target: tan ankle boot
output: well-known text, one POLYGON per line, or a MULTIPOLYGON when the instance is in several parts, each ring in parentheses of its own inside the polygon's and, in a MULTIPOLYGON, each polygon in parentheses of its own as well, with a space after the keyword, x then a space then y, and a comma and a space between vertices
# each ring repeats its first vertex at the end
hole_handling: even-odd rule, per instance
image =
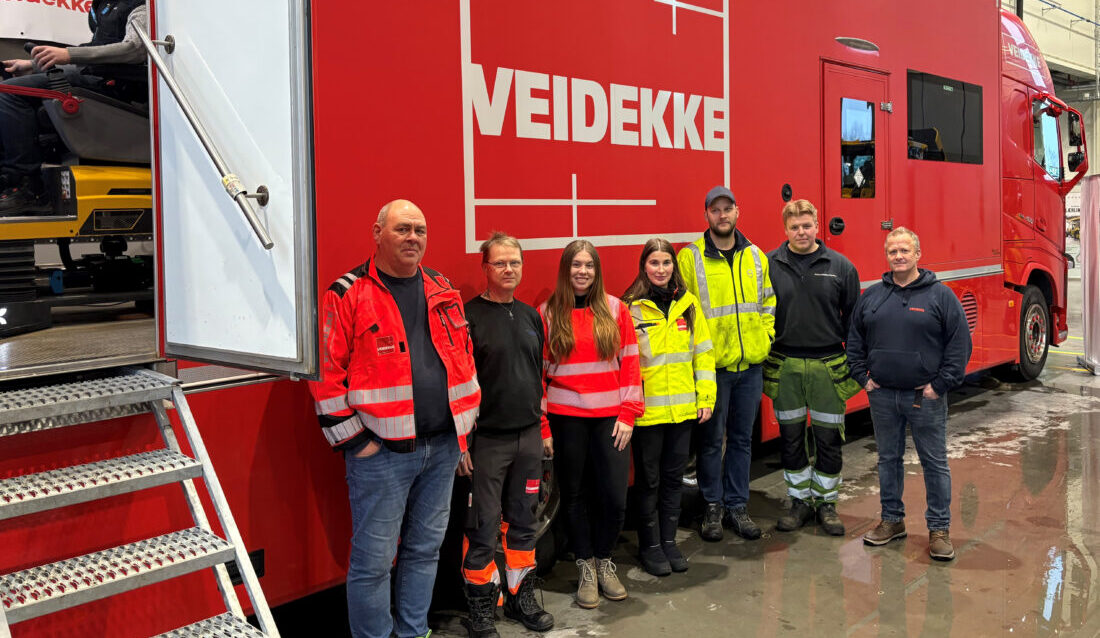
POLYGON ((626 589, 616 575, 617 568, 610 558, 604 559, 596 559, 596 569, 599 589, 608 600, 618 601, 625 599, 628 595, 626 589))
POLYGON ((590 609, 597 607, 599 603, 599 592, 596 573, 596 562, 594 558, 590 558, 586 560, 577 560, 576 563, 579 571, 578 586, 576 597, 577 603, 581 608, 590 609))
POLYGON ((929 532, 929 554, 932 559, 942 561, 949 561, 955 559, 955 551, 952 543, 950 539, 948 530, 933 530, 929 532))

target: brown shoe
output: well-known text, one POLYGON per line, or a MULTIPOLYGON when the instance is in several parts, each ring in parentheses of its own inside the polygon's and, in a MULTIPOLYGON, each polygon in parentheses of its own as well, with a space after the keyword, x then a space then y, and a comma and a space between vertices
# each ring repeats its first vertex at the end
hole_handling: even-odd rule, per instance
POLYGON ((929 532, 929 554, 932 559, 942 561, 949 561, 955 559, 955 553, 954 548, 949 536, 949 531, 945 529, 943 530, 933 530, 929 532))
POLYGON ((596 558, 596 570, 599 589, 606 598, 613 601, 619 601, 627 598, 627 591, 616 575, 616 566, 610 558, 601 559, 596 558))
POLYGON ((882 520, 874 529, 864 534, 863 539, 864 543, 868 545, 879 546, 884 545, 895 539, 903 538, 907 536, 904 521, 888 521, 882 520))
POLYGON ((596 575, 596 565, 594 557, 586 560, 577 559, 576 563, 579 571, 578 586, 576 598, 578 606, 587 609, 591 609, 599 606, 599 594, 596 575))

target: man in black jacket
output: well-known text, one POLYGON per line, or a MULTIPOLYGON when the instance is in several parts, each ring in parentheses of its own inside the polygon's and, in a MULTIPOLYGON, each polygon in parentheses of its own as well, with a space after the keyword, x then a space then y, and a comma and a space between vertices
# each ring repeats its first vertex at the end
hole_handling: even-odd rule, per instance
POLYGON ((459 465, 458 474, 472 477, 462 568, 469 608, 467 627, 470 638, 496 638, 495 610, 502 585, 495 561, 498 532, 503 531, 507 593, 504 608, 505 615, 520 621, 530 631, 544 632, 553 628, 554 618, 540 606, 534 594, 536 512, 541 484, 543 456, 553 455, 553 442, 542 409, 544 390, 542 375, 543 330, 541 317, 535 309, 515 298, 514 293, 522 278, 522 248, 516 239, 498 231, 481 245, 482 264, 486 277, 487 290, 464 304, 473 344, 475 362, 482 391, 480 410, 469 453, 459 465))
POLYGON ((816 517, 824 532, 841 537, 846 531, 836 511, 842 468, 841 447, 847 399, 859 392, 859 384, 850 378, 845 360, 844 345, 853 309, 861 293, 857 270, 845 256, 826 247, 817 237, 819 227, 816 207, 806 199, 789 202, 781 211, 788 240, 767 256, 772 265, 771 280, 777 296, 776 339, 764 367, 764 392, 772 399, 782 441, 781 459, 791 507, 777 522, 778 531, 794 531, 816 517))
MULTIPOLYGON (((145 0, 93 0, 89 14, 89 26, 93 35, 91 42, 71 47, 37 46, 31 50, 33 60, 3 60, 4 70, 16 77, 3 81, 5 85, 39 89, 51 88, 46 72, 57 66, 70 86, 88 89, 118 99, 144 101, 147 90, 146 53, 133 27, 147 29, 145 0)), ((38 143, 39 128, 36 113, 40 99, 0 92, 0 214, 36 211, 47 207, 38 170, 43 159, 38 143)))
POLYGON ((887 235, 885 249, 890 270, 861 297, 854 313, 846 347, 853 377, 867 389, 879 456, 878 466, 882 520, 877 527, 863 536, 865 544, 881 545, 906 536, 903 505, 905 429, 909 424, 922 467, 927 495, 926 521, 929 531, 929 553, 933 560, 952 560, 956 554, 949 538, 951 482, 946 450, 947 392, 962 383, 972 347, 968 323, 958 297, 930 271, 918 268, 920 245, 918 235, 901 226, 887 235))

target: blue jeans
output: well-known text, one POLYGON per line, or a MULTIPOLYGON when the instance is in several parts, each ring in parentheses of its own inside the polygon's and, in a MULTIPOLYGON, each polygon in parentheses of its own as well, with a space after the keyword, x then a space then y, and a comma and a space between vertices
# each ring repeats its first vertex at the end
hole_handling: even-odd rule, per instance
POLYGON ((711 419, 697 426, 698 442, 697 474, 701 494, 707 503, 721 503, 728 509, 747 505, 749 493, 749 475, 753 429, 762 394, 762 366, 754 365, 742 372, 717 370, 717 398, 711 419), (723 435, 726 445, 723 457, 723 435))
POLYGON ((392 632, 400 638, 422 636, 428 633, 427 615, 432 596, 440 549, 447 528, 452 487, 459 456, 457 437, 450 433, 418 441, 416 451, 398 454, 383 447, 368 458, 355 458, 355 449, 344 452, 353 526, 350 561, 347 579, 347 594, 351 631, 356 638, 390 638, 392 632), (391 569, 394 573, 395 618, 391 616, 391 569))
POLYGON ((927 496, 926 520, 929 531, 949 529, 950 523, 951 479, 946 450, 947 397, 934 400, 922 397, 917 408, 914 390, 899 390, 880 388, 868 393, 878 453, 878 470, 880 489, 881 517, 884 521, 896 522, 904 519, 905 511, 902 499, 904 486, 904 457, 906 445, 906 425, 908 424, 922 466, 927 496))

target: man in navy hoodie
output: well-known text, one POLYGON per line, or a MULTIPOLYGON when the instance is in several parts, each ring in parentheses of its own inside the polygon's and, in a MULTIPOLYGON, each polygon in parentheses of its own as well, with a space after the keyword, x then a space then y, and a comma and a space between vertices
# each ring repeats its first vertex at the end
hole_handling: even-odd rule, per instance
POLYGON ((910 426, 924 475, 927 497, 926 521, 929 531, 929 555, 936 560, 953 560, 955 553, 949 537, 951 482, 946 453, 947 392, 962 383, 972 347, 968 324, 961 304, 951 289, 936 280, 935 273, 917 267, 921 255, 918 235, 902 226, 887 234, 885 250, 890 270, 862 295, 854 310, 847 343, 847 354, 852 376, 867 390, 879 456, 878 465, 881 510, 881 523, 862 538, 867 545, 881 545, 906 536, 903 505, 905 435, 906 423, 910 426))

